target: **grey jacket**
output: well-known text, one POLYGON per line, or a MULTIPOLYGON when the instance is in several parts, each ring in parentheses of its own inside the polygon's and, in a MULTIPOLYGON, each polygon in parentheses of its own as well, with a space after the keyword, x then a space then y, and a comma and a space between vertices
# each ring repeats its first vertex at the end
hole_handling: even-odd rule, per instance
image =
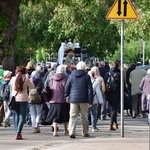
POLYGON ((136 66, 135 70, 134 70, 130 73, 130 77, 131 89, 131 95, 141 94, 142 93, 139 87, 139 85, 142 79, 147 73, 144 69, 141 68, 141 66, 136 66))

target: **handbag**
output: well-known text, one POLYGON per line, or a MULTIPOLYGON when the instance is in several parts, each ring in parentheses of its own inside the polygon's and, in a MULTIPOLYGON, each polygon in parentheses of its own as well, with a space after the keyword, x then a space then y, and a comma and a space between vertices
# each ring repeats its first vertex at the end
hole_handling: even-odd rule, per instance
MULTIPOLYGON (((12 96, 9 104, 8 105, 9 109, 11 110, 15 110, 16 108, 16 97, 18 93, 18 90, 16 94, 14 95, 16 96, 12 96)), ((25 78, 23 82, 24 83, 26 78, 25 78)))
POLYGON ((47 85, 42 91, 42 95, 46 102, 49 102, 52 94, 52 92, 49 86, 47 85))
POLYGON ((18 91, 15 96, 12 96, 10 103, 8 105, 10 109, 11 110, 15 110, 16 108, 16 97, 18 93, 18 91))

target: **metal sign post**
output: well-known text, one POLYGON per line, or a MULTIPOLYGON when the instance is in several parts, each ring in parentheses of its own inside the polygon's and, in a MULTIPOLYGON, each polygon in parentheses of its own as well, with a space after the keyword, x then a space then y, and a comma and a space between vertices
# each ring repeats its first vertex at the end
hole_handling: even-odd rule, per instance
POLYGON ((124 137, 124 82, 123 71, 124 65, 123 67, 124 61, 123 62, 124 59, 123 55, 124 53, 124 20, 121 20, 121 136, 124 137))
POLYGON ((123 59, 124 49, 124 20, 126 19, 130 20, 128 19, 134 19, 134 20, 138 18, 137 14, 136 14, 135 10, 130 1, 131 0, 115 0, 115 1, 113 5, 110 9, 106 17, 109 20, 113 19, 114 20, 121 20, 121 92, 120 90, 121 94, 121 136, 124 137, 124 83, 123 68, 124 66, 123 67, 124 61, 123 63, 124 57, 123 59))

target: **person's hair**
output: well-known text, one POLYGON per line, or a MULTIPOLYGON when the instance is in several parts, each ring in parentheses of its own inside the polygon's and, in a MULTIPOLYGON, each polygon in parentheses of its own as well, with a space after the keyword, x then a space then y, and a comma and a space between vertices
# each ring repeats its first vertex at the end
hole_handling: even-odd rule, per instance
POLYGON ((66 71, 66 67, 63 65, 59 65, 56 70, 56 73, 65 73, 66 71))
POLYGON ((27 64, 26 69, 34 69, 35 71, 35 66, 33 62, 34 61, 29 61, 27 64))
POLYGON ((95 75, 96 76, 100 76, 100 74, 98 68, 99 67, 93 66, 91 69, 91 71, 93 71, 95 75))
POLYGON ((89 77, 95 78, 95 74, 94 71, 88 71, 88 74, 91 76, 89 77))
POLYGON ((30 77, 32 78, 36 77, 34 78, 40 78, 40 73, 38 71, 34 71, 32 72, 30 77))
POLYGON ((23 91, 23 86, 24 80, 23 82, 22 75, 24 75, 26 72, 26 70, 24 66, 19 66, 16 68, 16 72, 17 76, 15 82, 15 90, 19 92, 19 91, 23 91))
POLYGON ((99 67, 100 66, 104 67, 105 66, 105 62, 104 61, 100 61, 99 63, 99 67))
POLYGON ((86 66, 86 65, 83 61, 79 61, 81 62, 78 62, 77 67, 76 65, 77 70, 85 70, 86 66))

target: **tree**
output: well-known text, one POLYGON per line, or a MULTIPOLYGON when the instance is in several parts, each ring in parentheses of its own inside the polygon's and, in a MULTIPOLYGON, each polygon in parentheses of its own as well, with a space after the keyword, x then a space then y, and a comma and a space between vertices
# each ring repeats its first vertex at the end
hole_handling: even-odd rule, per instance
POLYGON ((55 34, 54 43, 56 43, 55 47, 59 43, 60 43, 65 39, 70 39, 68 38, 74 39, 79 42, 81 47, 86 47, 90 53, 91 53, 103 59, 107 51, 107 54, 112 53, 117 49, 117 44, 119 41, 119 34, 117 29, 114 24, 110 24, 110 21, 107 21, 105 16, 106 16, 108 8, 104 2, 94 0, 91 4, 89 8, 83 8, 79 1, 74 1, 74 5, 71 6, 71 7, 59 5, 59 6, 55 8, 55 16, 50 20, 49 21, 49 31, 51 34, 55 34))
MULTIPOLYGON (((15 57, 14 59, 15 52, 15 48, 14 37, 17 30, 18 25, 19 11, 19 7, 21 3, 28 5, 30 1, 31 2, 35 4, 40 2, 43 0, 6 0, 8 1, 1 0, 0 3, 0 38, 0 64, 3 64, 4 66, 4 68, 12 68, 16 67, 11 65, 15 63, 11 63, 13 62, 15 62, 15 57), (5 58, 9 57, 10 60, 10 56, 7 56, 6 53, 8 51, 10 51, 13 56, 13 60, 11 61, 6 61, 10 63, 6 65, 4 62, 6 62, 5 58), (2 27, 3 26, 5 27, 2 27)), ((53 0, 53 2, 60 2, 64 4, 70 5, 72 1, 64 0, 53 0)), ((91 0, 82 0, 83 4, 85 5, 89 4, 91 0)))

